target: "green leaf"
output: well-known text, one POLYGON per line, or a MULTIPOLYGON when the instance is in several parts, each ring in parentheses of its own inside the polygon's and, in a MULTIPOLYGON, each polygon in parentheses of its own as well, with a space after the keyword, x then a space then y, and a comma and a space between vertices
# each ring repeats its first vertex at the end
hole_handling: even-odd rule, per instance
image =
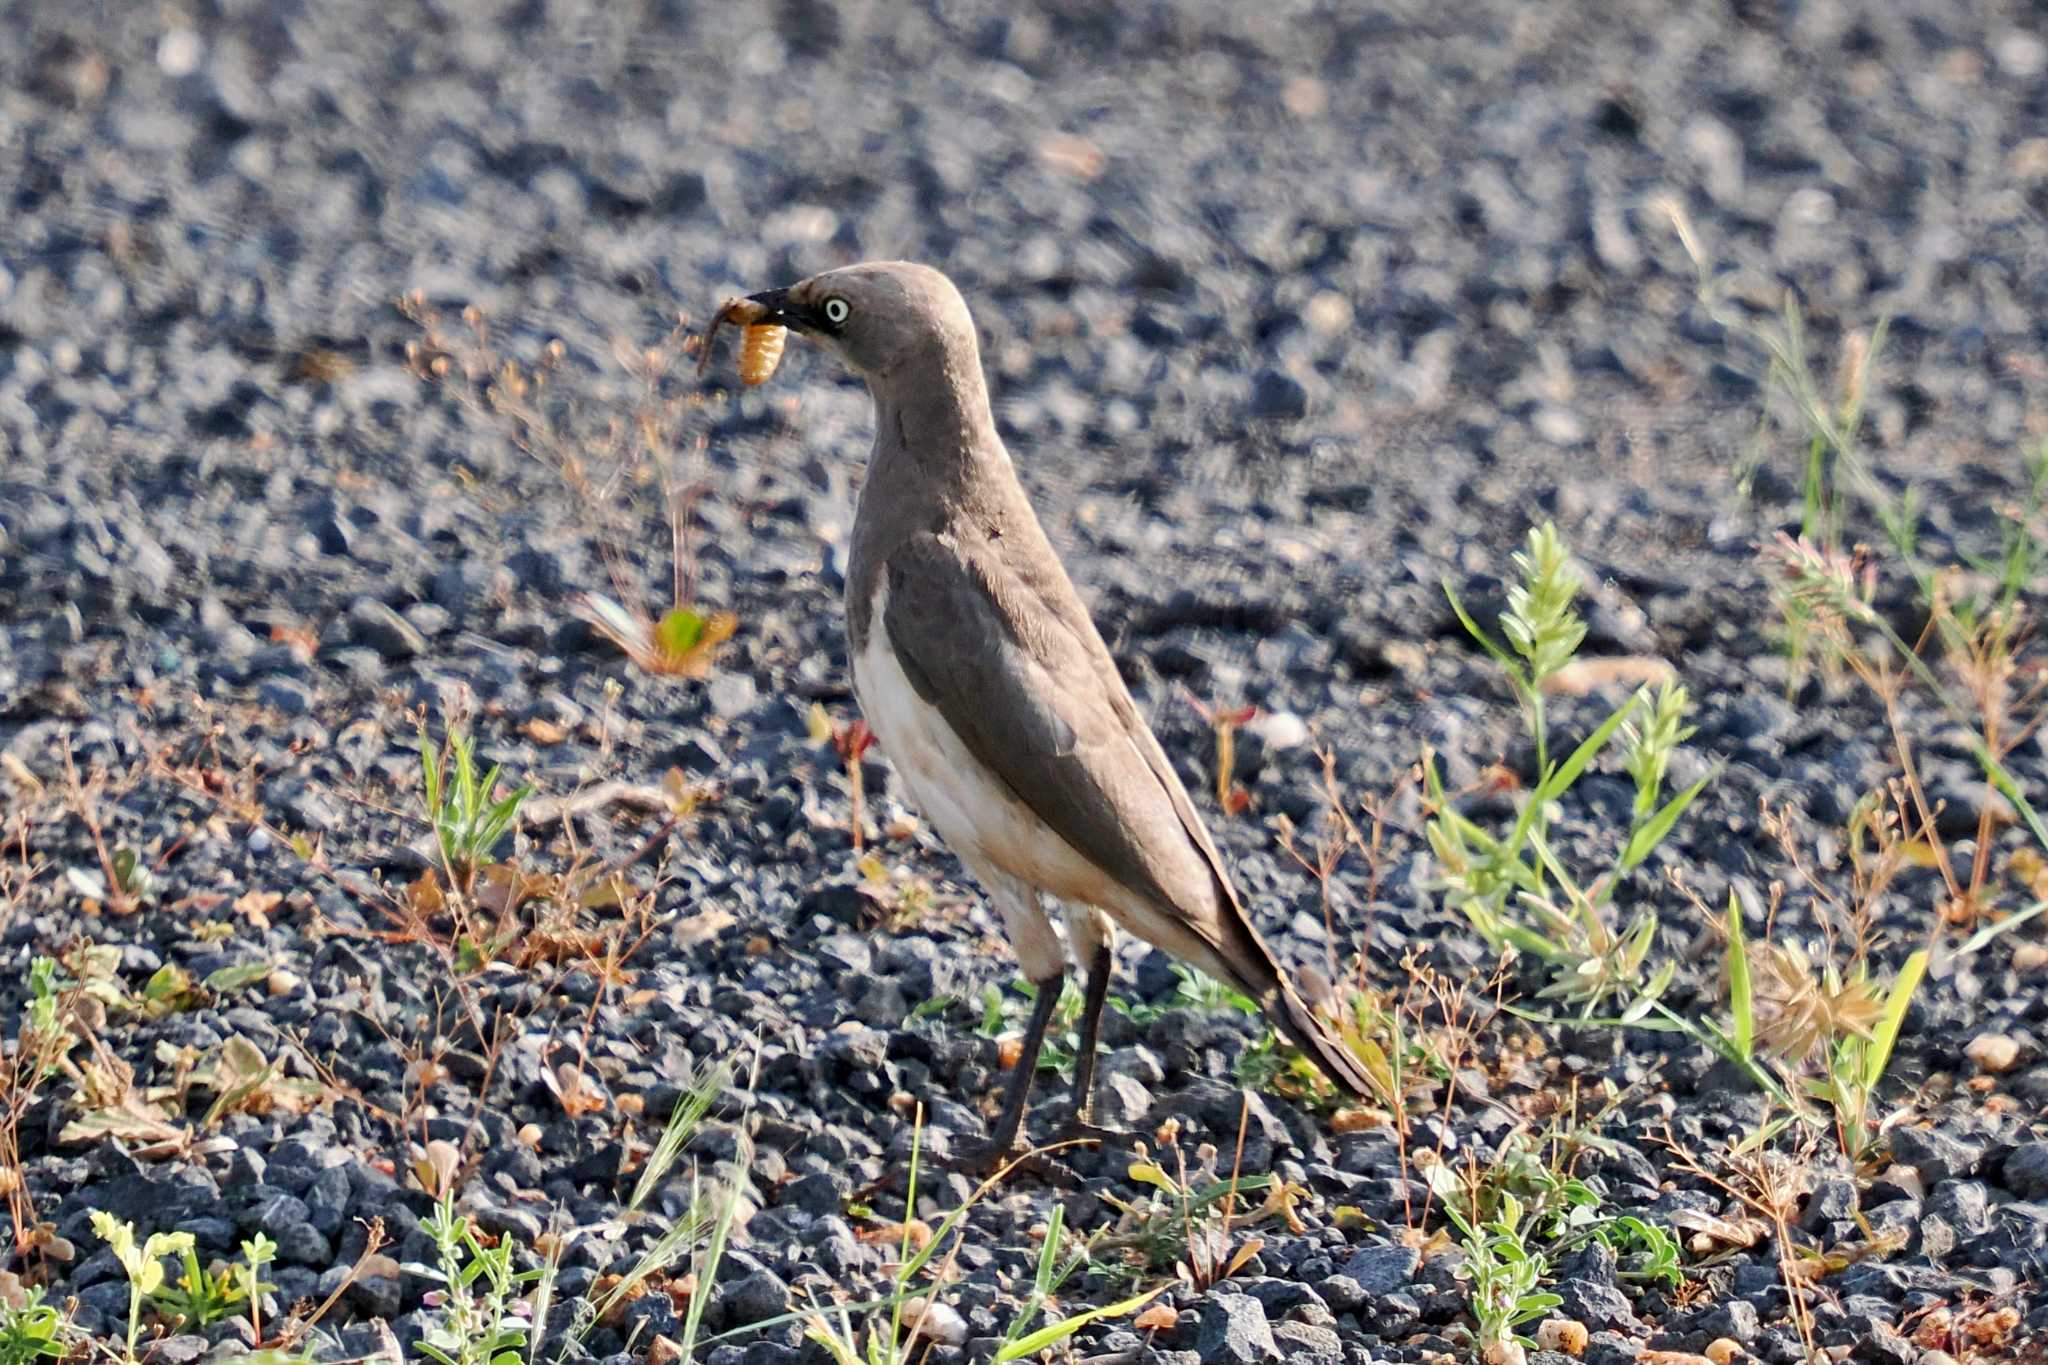
POLYGON ((1101 1319, 1120 1316, 1133 1312, 1147 1303, 1167 1287, 1163 1285, 1143 1294, 1115 1303, 1091 1309, 1051 1324, 1002 1347, 993 1358, 997 1365, 1029 1358, 1071 1336, 1082 1328, 1101 1319))
POLYGON ((2048 911, 2048 900, 2038 902, 2026 909, 1980 930, 1956 949, 1956 956, 1966 956, 1980 950, 2000 936, 2024 924, 2048 911))
POLYGON ((271 964, 258 962, 220 968, 209 974, 202 982, 206 989, 217 994, 226 994, 249 986, 265 979, 272 970, 271 964))
POLYGON ((1555 800, 1572 786, 1594 757, 1605 748, 1621 725, 1633 714, 1640 698, 1632 697, 1618 708, 1565 759, 1539 787, 1538 791, 1544 800, 1555 800))
POLYGON ((1519 665, 1504 649, 1493 641, 1468 613, 1447 576, 1440 580, 1441 587, 1454 613, 1474 640, 1507 671, 1518 690, 1525 689, 1527 685, 1519 665))
POLYGON ((663 615, 652 629, 656 651, 663 656, 678 657, 686 656, 697 647, 704 635, 708 619, 687 607, 675 607, 663 615))
POLYGON ((1620 859, 1618 870, 1624 872, 1631 870, 1642 862, 1666 836, 1679 817, 1717 774, 1710 772, 1685 790, 1675 795, 1652 817, 1633 832, 1620 859))
POLYGON ((1730 890, 1727 915, 1728 933, 1728 968, 1730 979, 1730 1004, 1733 1021, 1732 1045, 1738 1058, 1745 1063, 1752 1061, 1754 1040, 1754 995, 1744 936, 1741 906, 1735 892, 1730 890))
POLYGON ((1883 1074, 1903 1023, 1906 1011, 1927 967, 1928 955, 1926 949, 1919 949, 1909 957, 1894 982, 1884 1010, 1865 1053, 1863 1068, 1863 1085, 1874 1088, 1883 1074))

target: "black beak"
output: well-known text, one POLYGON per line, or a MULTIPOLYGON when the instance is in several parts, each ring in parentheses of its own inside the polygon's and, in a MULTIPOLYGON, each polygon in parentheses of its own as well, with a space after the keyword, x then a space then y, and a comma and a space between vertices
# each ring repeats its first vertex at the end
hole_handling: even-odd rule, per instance
POLYGON ((756 324, 773 324, 800 331, 812 331, 802 309, 792 305, 788 289, 776 289, 748 296, 747 302, 755 305, 762 310, 755 320, 756 324))

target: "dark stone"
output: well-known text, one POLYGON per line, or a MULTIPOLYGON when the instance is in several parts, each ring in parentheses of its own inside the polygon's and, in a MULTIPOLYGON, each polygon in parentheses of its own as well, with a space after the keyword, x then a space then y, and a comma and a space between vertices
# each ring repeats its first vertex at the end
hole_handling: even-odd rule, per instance
POLYGON ((1419 1253, 1413 1248, 1394 1245, 1361 1248, 1344 1264, 1339 1274, 1356 1283, 1367 1296, 1378 1296, 1394 1292, 1407 1286, 1414 1280, 1420 1261, 1419 1253))
POLYGON ((1202 1362, 1217 1362, 1223 1365, 1256 1365, 1279 1356, 1279 1349, 1259 1301, 1247 1294, 1232 1292, 1212 1292, 1202 1304, 1196 1349, 1202 1362))
POLYGON ((1915 1169, 1930 1194, 1940 1182, 1975 1174, 1985 1154, 1983 1145, 1965 1141, 1933 1128, 1901 1127, 1892 1130, 1889 1139, 1890 1152, 1896 1162, 1915 1169))
POLYGON ((1308 395, 1306 388, 1297 380, 1281 371, 1268 369, 1260 372, 1254 380, 1250 403, 1251 414, 1256 418, 1271 420, 1297 420, 1307 415, 1308 395))
POLYGON ((2048 1195, 2048 1140, 2028 1142, 2015 1148, 2004 1160, 2002 1180, 2005 1187, 2026 1200, 2048 1195))
POLYGON ((1615 1287, 1585 1280, 1566 1280, 1555 1286, 1563 1301, 1559 1309, 1562 1316, 1574 1318, 1593 1330, 1613 1328, 1634 1332, 1638 1326, 1633 1310, 1627 1298, 1615 1287))
POLYGON ((721 1285, 714 1305, 727 1329, 732 1329, 764 1321, 789 1311, 789 1289, 782 1279, 768 1270, 760 1270, 721 1285))

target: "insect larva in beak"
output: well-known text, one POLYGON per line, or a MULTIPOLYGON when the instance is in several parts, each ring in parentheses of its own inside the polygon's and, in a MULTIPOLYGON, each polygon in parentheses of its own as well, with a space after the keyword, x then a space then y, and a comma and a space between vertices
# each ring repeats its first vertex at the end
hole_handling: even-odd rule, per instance
POLYGON ((739 372, 742 382, 749 386, 759 385, 772 376, 782 356, 787 334, 785 327, 774 324, 751 324, 744 327, 739 364, 739 372))

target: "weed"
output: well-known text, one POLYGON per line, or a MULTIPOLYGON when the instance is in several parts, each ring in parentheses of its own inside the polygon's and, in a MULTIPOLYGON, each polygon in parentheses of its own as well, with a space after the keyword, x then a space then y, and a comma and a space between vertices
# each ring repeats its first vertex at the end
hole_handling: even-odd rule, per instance
POLYGON ((45 1292, 40 1285, 19 1291, 19 1301, 0 1305, 0 1365, 37 1365, 41 1362, 62 1360, 71 1353, 78 1333, 70 1318, 45 1301, 45 1292))
POLYGON ((1798 945, 1766 942, 1752 949, 1744 937, 1740 904, 1731 893, 1726 920, 1731 1026, 1721 1046, 1734 1061, 1753 1066, 1760 1051, 1766 1051, 1790 1084, 1806 1096, 1824 1102, 1833 1115, 1841 1148, 1854 1164, 1866 1162, 1889 1123, 1872 1120, 1871 1103, 1929 959, 1925 948, 1911 953, 1887 987, 1876 982, 1861 961, 1847 977, 1830 962, 1818 968, 1798 945), (1767 1048, 1757 1046, 1763 1037, 1771 1040, 1767 1048))
POLYGON ((1176 977, 1176 985, 1165 1001, 1133 1003, 1116 996, 1109 997, 1108 1004, 1140 1027, 1147 1027, 1172 1010, 1185 1009, 1207 1012, 1231 1010, 1254 1016, 1260 1015, 1259 1006, 1247 994, 1197 970, 1175 962, 1170 967, 1176 977))
POLYGON ((701 1074, 693 1076, 678 1099, 661 1136, 645 1162, 627 1204, 628 1210, 639 1210, 668 1177, 683 1148, 694 1135, 705 1116, 730 1082, 732 1074, 729 1064, 721 1062, 706 1068, 701 1074))
POLYGON ((1440 867, 1437 885, 1496 951, 1527 953, 1548 964, 1552 978, 1541 994, 1576 1007, 1584 1020, 1609 999, 1625 1001, 1624 1017, 1646 1014, 1672 978, 1675 960, 1646 978, 1644 969, 1658 929, 1655 913, 1645 908, 1621 931, 1609 925, 1606 910, 1622 880, 1649 857, 1712 778, 1710 773, 1667 799, 1663 789, 1671 755, 1691 732, 1683 721, 1691 706, 1684 689, 1668 682, 1655 694, 1645 686, 1614 711, 1559 764, 1550 762, 1544 683, 1569 664, 1586 630, 1572 603, 1579 587, 1554 528, 1546 524, 1530 531, 1526 549, 1514 557, 1522 579, 1511 589, 1502 627, 1513 653, 1494 642, 1470 616, 1447 581, 1443 588, 1464 627, 1502 669, 1520 703, 1537 753, 1537 784, 1520 803, 1514 823, 1503 836, 1491 833, 1455 809, 1430 754, 1424 756, 1425 795, 1431 815, 1425 832, 1440 867), (1549 844, 1549 812, 1607 746, 1618 738, 1636 790, 1631 822, 1611 865, 1588 884, 1576 879, 1549 844))
POLYGON ((234 1266, 201 1266, 194 1248, 187 1246, 181 1251, 182 1266, 176 1279, 164 1282, 149 1296, 151 1304, 169 1320, 189 1329, 203 1329, 235 1312, 238 1306, 246 1304, 252 1320, 252 1339, 260 1340, 260 1308, 262 1296, 277 1287, 261 1279, 262 1270, 275 1259, 277 1245, 261 1232, 241 1244, 243 1260, 234 1266))
POLYGON ((468 888, 475 874, 516 821, 521 807, 536 788, 525 784, 501 799, 496 795, 502 767, 495 765, 479 780, 476 772, 471 739, 461 728, 451 727, 447 734, 446 761, 430 740, 423 725, 418 733, 426 813, 434 830, 444 867, 457 885, 468 888))
POLYGON ((521 1365, 521 1350, 527 1343, 527 1322, 512 1311, 520 1287, 539 1278, 539 1270, 514 1270, 515 1247, 509 1238, 499 1237, 493 1245, 486 1245, 468 1218, 455 1212, 452 1193, 444 1193, 422 1226, 436 1245, 437 1265, 406 1265, 406 1270, 438 1283, 442 1288, 429 1294, 427 1304, 437 1315, 419 1342, 419 1349, 440 1365, 521 1365))
MULTIPOLYGON (((1085 1003, 1081 993, 1070 980, 1062 984, 1060 999, 1048 1024, 1038 1062, 1038 1071, 1069 1075, 1077 1061, 1079 1046, 1078 1023, 1085 1003)), ((1008 1027, 1016 1007, 1005 994, 1002 988, 991 983, 982 992, 983 1015, 977 1031, 981 1036, 998 1040, 1007 1059, 1017 1038, 1008 1027)), ((1012 982, 1012 987, 1029 1006, 1037 1001, 1037 986, 1021 977, 1012 982)))
POLYGON ((1476 1325, 1470 1329, 1475 1350, 1487 1361, 1503 1360, 1505 1346, 1534 1347, 1536 1343, 1515 1329, 1540 1318, 1563 1301, 1560 1295, 1540 1289, 1550 1267, 1545 1255, 1529 1247, 1521 1203, 1511 1194, 1501 1193, 1490 1218, 1474 1222, 1451 1201, 1446 1201, 1445 1212, 1459 1231, 1465 1258, 1460 1273, 1469 1285, 1469 1309, 1476 1325))
POLYGON ((138 1245, 132 1223, 121 1221, 102 1211, 93 1210, 90 1217, 95 1232, 105 1241, 123 1270, 130 1288, 130 1306, 125 1342, 124 1365, 138 1365, 136 1345, 139 1334, 143 1304, 154 1297, 165 1284, 163 1258, 183 1255, 192 1251, 195 1240, 190 1232, 154 1233, 138 1245))
MULTIPOLYGON (((1236 1238, 1237 1200, 1243 1194, 1266 1191, 1266 1203, 1247 1217, 1250 1222, 1278 1216, 1299 1229, 1292 1208, 1301 1191, 1269 1174, 1244 1176, 1234 1167, 1227 1178, 1214 1174, 1217 1151, 1206 1143, 1196 1149, 1194 1173, 1190 1172, 1177 1121, 1171 1120, 1156 1133, 1162 1152, 1155 1159, 1142 1143, 1127 1171, 1128 1178, 1157 1192, 1129 1201, 1103 1196, 1121 1215, 1113 1229, 1099 1238, 1099 1246, 1124 1253, 1126 1270, 1140 1275, 1171 1267, 1178 1279, 1200 1292, 1238 1273, 1265 1245, 1261 1237, 1236 1238), (1168 1171, 1164 1158, 1171 1153, 1173 1169, 1168 1171)), ((1248 1105, 1241 1117, 1238 1152, 1241 1156, 1248 1105)))
MULTIPOLYGON (((960 1230, 971 1209, 1009 1177, 1013 1166, 992 1174, 932 1230, 910 1216, 917 1204, 923 1122, 921 1110, 915 1123, 903 1221, 899 1231, 898 1258, 887 1295, 864 1303, 822 1305, 814 1302, 795 1313, 741 1330, 750 1333, 793 1319, 802 1323, 806 1337, 838 1365, 909 1365, 936 1287, 951 1281, 960 1245, 960 1230), (947 1254, 933 1269, 933 1287, 920 1287, 919 1280, 944 1248, 947 1254)), ((1089 1323, 1135 1311, 1160 1292, 1156 1290, 1049 1322, 1032 1331, 1021 1331, 1014 1323, 994 1358, 998 1363, 1027 1359, 1063 1341, 1089 1323)), ((1075 1262, 1058 1260, 1057 1244, 1062 1220, 1056 1211, 1034 1278, 1034 1291, 1018 1321, 1026 1323, 1045 1313, 1053 1290, 1074 1271, 1075 1262)))

